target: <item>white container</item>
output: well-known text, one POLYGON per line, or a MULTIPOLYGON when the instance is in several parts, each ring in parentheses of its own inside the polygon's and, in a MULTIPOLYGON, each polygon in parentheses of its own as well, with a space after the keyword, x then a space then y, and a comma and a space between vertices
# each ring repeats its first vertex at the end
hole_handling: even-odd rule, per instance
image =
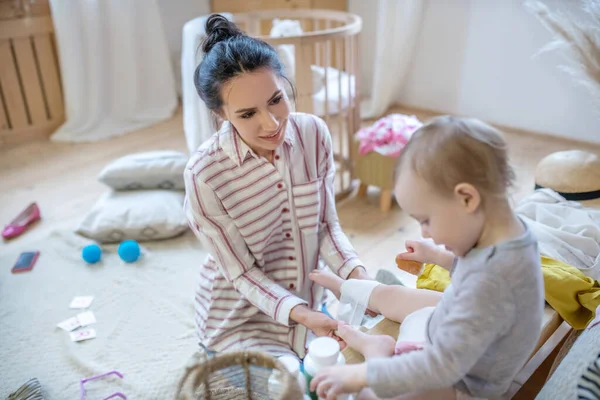
MULTIPOLYGON (((289 372, 293 376, 297 378, 297 381, 302 393, 307 393, 307 388, 306 381, 304 375, 300 371, 300 362, 296 357, 290 356, 280 356, 278 359, 289 372)), ((271 398, 278 398, 282 395, 281 376, 280 371, 274 370, 268 380, 268 389, 271 398)), ((306 394, 304 396, 305 400, 311 400, 306 394)))
MULTIPOLYGON (((304 374, 308 385, 309 385, 313 377, 321 370, 327 367, 338 365, 345 365, 346 362, 344 357, 340 350, 339 342, 334 339, 329 337, 320 337, 315 339, 309 344, 308 353, 304 360, 304 374)), ((311 400, 323 400, 319 398, 315 392, 310 392, 309 395, 311 400)), ((337 400, 345 400, 349 399, 349 395, 340 395, 337 400)))

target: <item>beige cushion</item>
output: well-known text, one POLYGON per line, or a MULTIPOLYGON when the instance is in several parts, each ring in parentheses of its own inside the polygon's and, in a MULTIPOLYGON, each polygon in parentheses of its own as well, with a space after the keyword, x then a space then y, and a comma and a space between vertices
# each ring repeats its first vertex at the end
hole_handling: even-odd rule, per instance
POLYGON ((535 179, 536 185, 554 190, 570 200, 580 201, 587 206, 591 206, 600 205, 600 156, 594 153, 578 150, 571 150, 552 153, 541 160, 536 169, 535 179), (581 200, 582 197, 594 197, 594 199, 581 200))
POLYGON ((79 234, 102 243, 115 243, 130 239, 140 241, 147 241, 171 238, 180 235, 188 229, 188 224, 183 208, 184 192, 161 190, 140 190, 126 192, 112 191, 101 197, 91 211, 84 219, 76 230, 79 234))
POLYGON ((161 189, 178 190, 184 190, 183 173, 189 157, 183 153, 175 151, 153 151, 151 152, 138 153, 125 156, 113 161, 103 169, 98 177, 99 180, 115 190, 161 189))

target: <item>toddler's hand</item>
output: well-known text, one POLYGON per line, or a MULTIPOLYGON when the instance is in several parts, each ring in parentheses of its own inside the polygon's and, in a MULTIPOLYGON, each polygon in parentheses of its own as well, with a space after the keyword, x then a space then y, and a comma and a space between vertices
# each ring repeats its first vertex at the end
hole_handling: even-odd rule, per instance
POLYGON ((422 265, 414 264, 416 262, 420 263, 435 264, 440 266, 448 270, 451 270, 455 261, 455 255, 451 252, 443 249, 437 246, 433 243, 429 241, 420 240, 418 241, 407 241, 406 244, 407 252, 398 254, 396 258, 396 262, 400 268, 414 274, 419 275, 422 265), (417 268, 419 272, 412 272, 412 270, 416 270, 417 268))
POLYGON ((356 393, 366 386, 366 363, 358 364, 330 367, 319 372, 312 380, 310 384, 310 390, 315 391, 320 398, 331 400, 337 399, 337 396, 346 393, 356 393))
POLYGON ((406 246, 407 252, 398 254, 395 260, 414 261, 424 263, 437 263, 437 261, 440 250, 435 244, 429 241, 420 240, 418 241, 412 241, 408 240, 410 241, 406 241, 406 246))

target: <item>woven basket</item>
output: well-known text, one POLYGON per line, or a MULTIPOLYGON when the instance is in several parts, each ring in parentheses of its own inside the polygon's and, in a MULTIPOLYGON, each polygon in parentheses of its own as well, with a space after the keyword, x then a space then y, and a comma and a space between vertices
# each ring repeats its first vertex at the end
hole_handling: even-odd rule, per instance
POLYGON ((211 358, 202 354, 198 354, 196 362, 189 366, 180 381, 175 399, 182 400, 303 400, 303 395, 297 381, 277 359, 265 353, 253 351, 236 352, 224 353, 211 358), (277 391, 269 391, 268 380, 274 370, 280 371, 277 391))

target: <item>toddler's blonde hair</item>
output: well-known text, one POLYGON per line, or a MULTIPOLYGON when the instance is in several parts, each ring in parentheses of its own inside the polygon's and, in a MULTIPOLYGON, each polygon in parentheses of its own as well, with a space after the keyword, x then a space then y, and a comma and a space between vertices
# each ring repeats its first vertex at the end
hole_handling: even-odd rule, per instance
POLYGON ((501 132, 495 128, 477 119, 442 116, 433 119, 415 132, 399 156, 396 172, 396 178, 408 167, 441 194, 450 195, 459 183, 469 183, 479 191, 483 199, 505 197, 515 178, 514 172, 509 163, 506 143, 501 132))

